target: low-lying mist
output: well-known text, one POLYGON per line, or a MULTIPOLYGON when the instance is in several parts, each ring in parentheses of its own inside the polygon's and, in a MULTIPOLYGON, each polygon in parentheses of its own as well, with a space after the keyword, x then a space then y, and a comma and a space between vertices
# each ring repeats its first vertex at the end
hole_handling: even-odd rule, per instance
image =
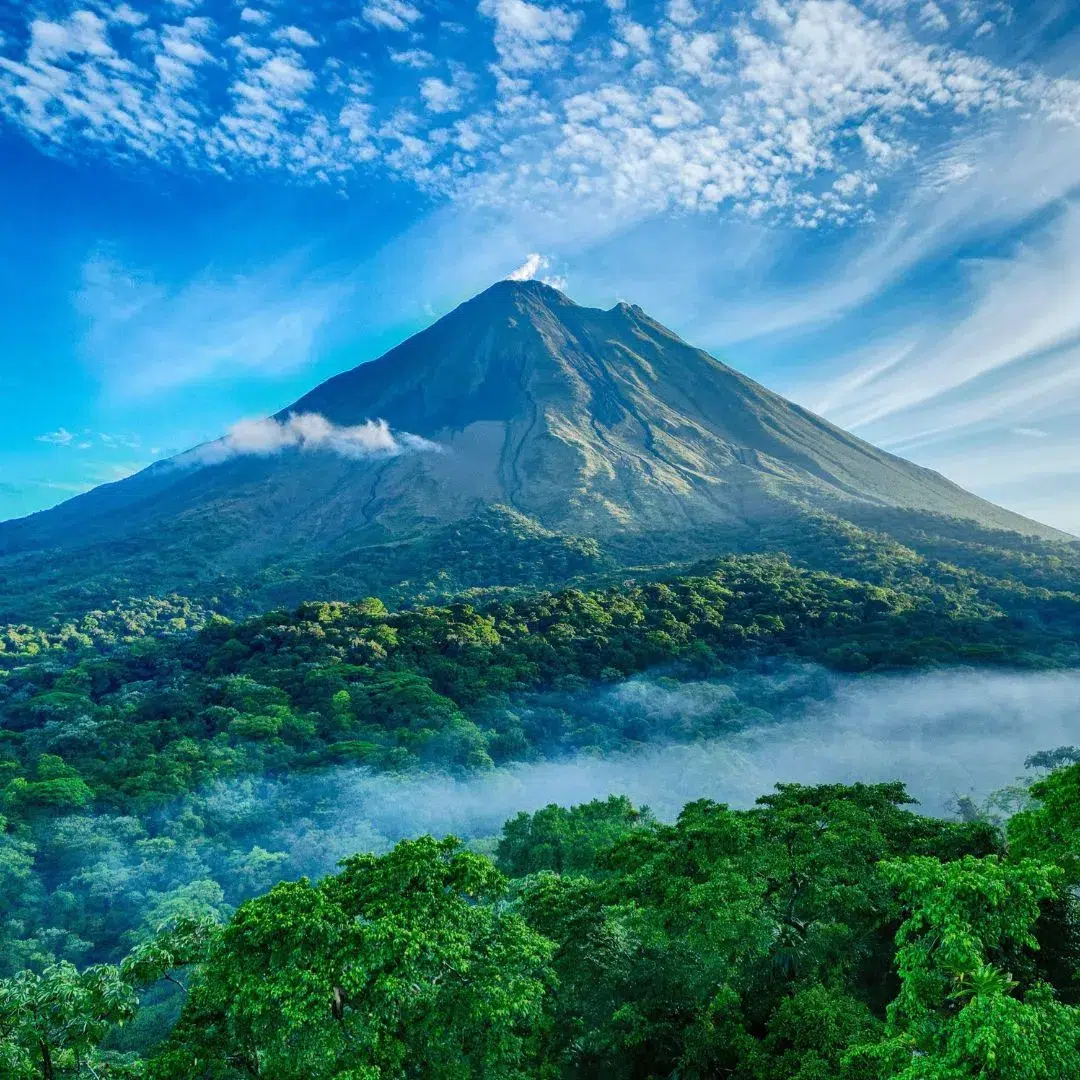
POLYGON ((902 780, 927 814, 945 814, 956 795, 970 795, 977 801, 1023 774, 1025 758, 1040 750, 1080 742, 1080 672, 1025 674, 960 671, 889 677, 842 677, 804 665, 772 674, 735 672, 727 682, 681 682, 646 676, 594 691, 551 694, 522 705, 523 712, 558 708, 580 722, 587 737, 605 724, 621 733, 646 732, 652 742, 619 753, 578 752, 505 767, 466 779, 437 773, 377 774, 358 766, 275 778, 263 776, 226 781, 138 819, 115 815, 72 815, 49 826, 51 911, 55 906, 59 925, 72 927, 71 956, 82 960, 111 958, 177 915, 194 909, 223 917, 245 897, 264 891, 279 880, 330 873, 341 859, 358 851, 383 851, 400 839, 428 832, 481 842, 496 835, 507 818, 554 802, 568 805, 622 793, 663 819, 672 820, 686 802, 703 796, 744 808, 779 782, 807 783, 902 780), (690 742, 686 733, 710 732, 690 742))
MULTIPOLYGON (((615 793, 649 806, 660 819, 673 819, 686 801, 704 796, 745 808, 779 781, 808 783, 903 780, 926 814, 946 814, 955 795, 983 796, 1022 775, 1024 758, 1037 750, 1080 741, 1080 673, 1010 674, 967 671, 895 677, 838 678, 830 675, 827 697, 788 707, 788 715, 704 741, 655 745, 604 756, 585 754, 506 767, 467 780, 442 775, 396 776, 354 768, 276 782, 256 781, 222 785, 209 798, 209 808, 227 830, 275 851, 287 851, 293 869, 309 874, 330 871, 339 858, 358 850, 377 850, 406 837, 427 832, 473 838, 493 835, 513 814, 555 802, 568 805, 615 793)), ((729 686, 711 683, 670 684, 639 678, 607 691, 608 703, 667 715, 673 723, 685 715, 716 709, 733 694, 729 686)), ((784 678, 805 678, 804 670, 784 678)))

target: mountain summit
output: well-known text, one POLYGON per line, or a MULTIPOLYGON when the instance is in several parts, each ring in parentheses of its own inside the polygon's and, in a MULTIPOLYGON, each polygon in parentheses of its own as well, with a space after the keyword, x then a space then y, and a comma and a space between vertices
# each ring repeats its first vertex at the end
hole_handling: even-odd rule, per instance
POLYGON ((978 498, 940 476, 872 446, 784 399, 691 345, 632 305, 621 303, 608 310, 580 306, 540 281, 501 281, 382 356, 327 380, 273 418, 30 517, 0 525, 0 573, 7 577, 5 592, 43 560, 95 595, 115 576, 157 590, 201 591, 229 579, 299 575, 312 594, 324 595, 340 564, 364 564, 364 551, 407 540, 496 513, 519 529, 626 543, 646 538, 654 554, 665 555, 665 539, 712 533, 716 541, 809 506, 840 513, 873 508, 938 514, 1035 536, 1063 535, 978 498))

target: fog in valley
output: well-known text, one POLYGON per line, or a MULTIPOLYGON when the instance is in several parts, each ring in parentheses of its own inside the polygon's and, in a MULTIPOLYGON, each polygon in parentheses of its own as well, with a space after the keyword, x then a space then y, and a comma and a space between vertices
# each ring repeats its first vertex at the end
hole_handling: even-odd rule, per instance
MULTIPOLYGON (((980 799, 1024 774, 1024 759, 1035 751, 1080 741, 1080 673, 1016 674, 954 671, 913 676, 840 678, 815 670, 795 669, 774 679, 816 684, 815 698, 787 705, 785 714, 704 742, 656 744, 634 751, 519 764, 468 779, 440 775, 400 776, 353 768, 275 782, 256 780, 224 784, 208 795, 207 810, 237 840, 288 853, 292 870, 314 874, 331 871, 337 860, 357 850, 380 850, 402 838, 427 832, 473 838, 496 834, 507 817, 554 802, 568 805, 621 793, 670 821, 688 800, 706 797, 744 808, 779 781, 806 783, 903 780, 925 813, 945 815, 957 794, 980 799)), ((639 677, 604 692, 606 708, 648 711, 677 727, 680 720, 720 708, 735 693, 729 685, 705 682, 676 684, 639 677)))
POLYGON ((139 817, 80 814, 59 818, 49 827, 50 889, 59 908, 74 901, 92 911, 107 910, 108 930, 101 954, 147 936, 182 913, 199 912, 223 919, 237 903, 285 879, 323 876, 353 852, 386 850, 403 837, 454 834, 489 851, 506 818, 555 802, 566 806, 619 793, 671 821, 687 801, 703 797, 746 808, 780 781, 806 783, 903 780, 928 814, 945 814, 958 794, 978 801, 1024 774, 1024 759, 1040 750, 1080 743, 1080 673, 1017 674, 956 671, 892 677, 839 677, 818 667, 793 665, 776 672, 732 672, 726 682, 677 682, 655 674, 594 690, 582 689, 539 695, 509 705, 510 710, 542 720, 545 710, 571 719, 581 739, 621 746, 645 732, 651 741, 632 751, 568 753, 470 775, 376 773, 360 767, 229 780, 139 817))

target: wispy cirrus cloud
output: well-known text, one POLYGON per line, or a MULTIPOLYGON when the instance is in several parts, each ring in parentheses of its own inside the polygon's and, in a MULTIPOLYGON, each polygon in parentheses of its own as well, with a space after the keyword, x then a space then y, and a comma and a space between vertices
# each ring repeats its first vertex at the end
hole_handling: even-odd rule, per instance
MULTIPOLYGON (((811 272, 777 282, 774 269, 807 235, 769 229, 762 223, 744 222, 744 245, 760 265, 748 268, 742 262, 735 233, 717 256, 729 278, 704 277, 714 297, 693 295, 702 285, 691 277, 675 281, 676 291, 689 297, 690 326, 698 337, 719 347, 733 347, 746 341, 774 338, 795 341, 880 300, 923 263, 953 259, 984 239, 1010 234, 1046 214, 1054 214, 1080 185, 1080 129, 1006 116, 913 161, 903 192, 880 206, 874 221, 834 235, 809 257, 795 256, 811 272)), ((881 356, 897 353, 897 337, 885 341, 875 335, 881 356)), ((699 275, 708 266, 707 253, 697 252, 688 267, 699 275)), ((815 394, 822 394, 825 373, 814 371, 815 394)))
POLYGON ((1001 250, 962 261, 960 280, 943 292, 950 298, 940 311, 928 311, 897 332, 878 336, 830 364, 830 378, 806 374, 807 383, 795 392, 804 403, 874 443, 934 467, 966 487, 1028 515, 1080 533, 1080 447, 1076 435, 1076 417, 1080 411, 1080 311, 1073 299, 1080 289, 1080 203, 1064 199, 1053 212, 1044 205, 1041 225, 1027 230, 1001 250))
POLYGON ((217 278, 206 274, 178 286, 167 286, 106 256, 94 255, 83 265, 83 282, 75 300, 86 327, 82 347, 87 359, 99 370, 107 389, 113 396, 135 398, 197 382, 243 374, 278 374, 305 364, 310 358, 320 333, 348 293, 348 284, 306 279, 290 261, 252 275, 217 278))
POLYGON ((75 440, 76 436, 65 428, 61 427, 56 430, 36 436, 36 441, 56 445, 61 445, 65 446, 70 444, 75 440))
POLYGON ((138 436, 103 432, 95 432, 89 429, 81 429, 76 433, 61 425, 57 430, 36 436, 34 441, 81 450, 91 449, 95 445, 109 449, 142 450, 142 443, 138 436))
POLYGON ((960 430, 1005 420, 1021 412, 1029 427, 1040 417, 1071 413, 1080 402, 1080 308, 1073 300, 1080 292, 1080 205, 1067 203, 1052 222, 1005 254, 967 262, 966 313, 940 320, 928 320, 902 342, 881 341, 832 387, 825 387, 819 404, 845 425, 873 433, 880 441, 911 446, 946 436, 954 439, 960 430))

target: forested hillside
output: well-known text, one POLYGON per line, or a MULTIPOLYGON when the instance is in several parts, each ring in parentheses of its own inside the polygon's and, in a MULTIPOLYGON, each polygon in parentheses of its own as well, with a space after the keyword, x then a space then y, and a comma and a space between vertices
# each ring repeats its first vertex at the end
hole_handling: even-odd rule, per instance
POLYGON ((13 1079, 79 1075, 228 1080, 232 1078, 581 1077, 732 1077, 738 1080, 1062 1080, 1080 1071, 1080 1023, 1076 905, 1080 765, 1073 764, 1032 785, 1033 804, 1012 818, 1004 835, 987 822, 950 823, 913 814, 902 784, 778 788, 746 812, 699 800, 667 826, 618 797, 567 810, 554 806, 506 823, 493 862, 449 838, 406 841, 384 856, 356 855, 328 879, 286 882, 243 904, 226 925, 181 918, 115 965, 56 965, 0 982, 0 1062, 13 1079), (162 1037, 177 1009, 176 1026, 142 1058, 130 1046, 162 1037))
POLYGON ((1080 596, 926 562, 898 545, 861 548, 849 543, 831 557, 887 584, 801 568, 781 556, 723 557, 693 576, 662 577, 587 590, 527 591, 503 600, 388 610, 380 600, 313 603, 235 623, 179 603, 131 615, 133 641, 106 628, 125 617, 116 611, 43 634, 8 628, 1 690, 11 809, 45 804, 144 809, 223 775, 302 768, 343 761, 394 769, 418 764, 471 770, 540 753, 614 747, 661 733, 621 731, 617 725, 575 727, 575 717, 552 708, 520 710, 528 695, 614 682, 649 668, 700 678, 792 658, 853 672, 949 664, 991 664, 1038 668, 1075 665, 1080 657, 1080 596), (39 770, 42 756, 71 775, 66 794, 39 770), (141 619, 174 635, 141 636, 141 619), (186 637, 180 628, 206 621, 202 631, 186 637))

